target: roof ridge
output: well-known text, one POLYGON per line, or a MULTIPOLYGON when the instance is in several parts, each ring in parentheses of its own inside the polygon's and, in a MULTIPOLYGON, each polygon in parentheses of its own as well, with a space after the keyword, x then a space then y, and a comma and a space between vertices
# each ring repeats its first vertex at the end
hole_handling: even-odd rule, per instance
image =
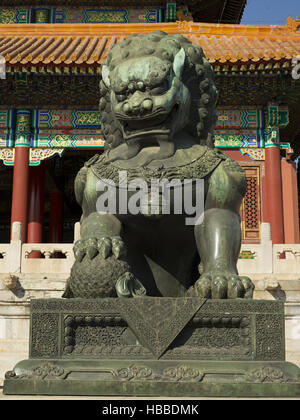
POLYGON ((288 16, 286 25, 252 25, 230 24, 224 24, 204 23, 188 21, 180 21, 168 23, 149 23, 146 25, 142 23, 110 24, 19 24, 0 24, 0 36, 15 36, 19 35, 28 36, 66 36, 70 35, 85 36, 89 35, 98 36, 112 35, 116 36, 120 36, 137 32, 140 33, 148 33, 157 30, 162 30, 171 33, 178 33, 212 35, 227 35, 256 36, 260 37, 267 36, 292 36, 299 37, 300 33, 298 30, 300 26, 300 20, 295 20, 288 16))

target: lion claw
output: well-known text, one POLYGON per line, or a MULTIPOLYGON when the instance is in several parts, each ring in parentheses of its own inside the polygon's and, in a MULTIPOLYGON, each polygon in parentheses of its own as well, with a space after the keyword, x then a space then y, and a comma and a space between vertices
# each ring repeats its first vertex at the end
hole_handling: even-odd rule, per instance
POLYGON ((114 256, 118 259, 124 257, 126 254, 126 248, 124 243, 121 237, 113 237, 112 240, 112 252, 114 256))
POLYGON ((90 238, 86 240, 78 240, 75 244, 73 248, 74 254, 76 261, 81 262, 86 255, 91 260, 96 257, 99 253, 105 259, 112 255, 117 259, 123 258, 126 254, 126 248, 124 243, 121 237, 117 236, 111 238, 107 236, 104 236, 99 239, 95 238, 90 238))
POLYGON ((224 270, 225 271, 207 272, 202 274, 195 284, 195 290, 197 295, 202 298, 223 299, 236 299, 241 298, 248 299, 252 298, 253 294, 254 286, 252 282, 248 277, 238 276, 237 274, 224 270))
POLYGON ((110 256, 111 252, 111 240, 110 238, 105 236, 106 237, 102 237, 99 241, 99 249, 100 253, 104 259, 108 258, 110 256))

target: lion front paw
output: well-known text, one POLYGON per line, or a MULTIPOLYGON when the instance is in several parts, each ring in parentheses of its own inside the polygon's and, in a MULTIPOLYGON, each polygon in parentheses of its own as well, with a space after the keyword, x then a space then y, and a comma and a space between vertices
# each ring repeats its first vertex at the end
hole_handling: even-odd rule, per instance
POLYGON ((225 271, 218 271, 204 272, 195 284, 195 291, 198 296, 202 298, 223 299, 233 299, 242 298, 249 299, 253 297, 254 286, 250 278, 242 276, 238 276, 237 274, 223 270, 225 271))
POLYGON ((75 261, 71 269, 70 277, 67 282, 66 288, 63 297, 68 298, 90 298, 121 297, 137 297, 146 295, 146 291, 143 285, 134 276, 130 265, 126 259, 125 244, 119 236, 111 237, 106 236, 99 239, 93 238, 77 241, 74 246, 75 261))
POLYGON ((95 238, 84 239, 78 240, 75 244, 73 248, 74 254, 76 261, 81 262, 86 255, 91 260, 97 255, 99 254, 105 259, 112 255, 117 259, 124 257, 126 254, 126 248, 124 243, 121 237, 117 236, 112 237, 104 236, 99 239, 95 238))

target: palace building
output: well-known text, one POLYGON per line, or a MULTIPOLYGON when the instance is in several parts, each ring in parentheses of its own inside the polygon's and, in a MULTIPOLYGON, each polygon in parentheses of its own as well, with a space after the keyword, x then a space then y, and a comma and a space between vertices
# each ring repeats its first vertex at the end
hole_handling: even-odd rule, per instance
POLYGON ((72 249, 74 238, 78 238, 78 222, 82 213, 74 194, 74 179, 81 166, 95 154, 103 153, 104 143, 101 126, 102 118, 99 106, 99 77, 102 63, 113 46, 132 33, 147 33, 157 30, 181 34, 202 47, 215 72, 215 81, 219 94, 214 145, 228 154, 244 168, 247 179, 247 192, 241 208, 242 246, 238 270, 253 277, 256 285, 256 298, 286 300, 287 338, 288 354, 291 360, 300 362, 300 350, 295 343, 296 322, 300 323, 300 276, 299 197, 297 182, 296 158, 300 155, 300 67, 300 21, 288 16, 285 25, 240 25, 247 0, 173 0, 129 0, 64 0, 2 0, 0 7, 0 176, 0 280, 0 353, 14 355, 0 361, 0 371, 8 370, 15 360, 22 360, 18 353, 27 350, 29 302, 32 297, 60 297, 73 260, 72 249), (18 349, 13 344, 17 339, 18 349))

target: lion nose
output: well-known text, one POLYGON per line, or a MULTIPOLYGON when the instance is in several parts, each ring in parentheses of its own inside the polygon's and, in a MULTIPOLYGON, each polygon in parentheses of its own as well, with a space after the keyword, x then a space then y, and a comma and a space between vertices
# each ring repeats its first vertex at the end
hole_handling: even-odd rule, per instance
POLYGON ((142 114, 146 112, 150 112, 153 108, 153 102, 151 98, 145 98, 137 92, 131 98, 122 105, 122 109, 125 114, 130 115, 135 115, 142 114))
POLYGON ((136 115, 151 111, 153 104, 152 100, 149 98, 145 98, 145 96, 142 92, 138 91, 136 91, 132 96, 127 103, 129 105, 127 106, 126 107, 126 102, 123 106, 123 111, 128 114, 131 114, 136 115))
POLYGON ((144 110, 149 112, 150 111, 152 110, 153 104, 152 100, 150 99, 146 99, 142 102, 142 106, 144 110))
POLYGON ((134 114, 138 114, 141 110, 141 98, 137 98, 131 101, 132 109, 132 113, 134 114))
POLYGON ((131 110, 131 108, 128 102, 127 102, 123 104, 123 110, 125 114, 129 114, 131 110))

